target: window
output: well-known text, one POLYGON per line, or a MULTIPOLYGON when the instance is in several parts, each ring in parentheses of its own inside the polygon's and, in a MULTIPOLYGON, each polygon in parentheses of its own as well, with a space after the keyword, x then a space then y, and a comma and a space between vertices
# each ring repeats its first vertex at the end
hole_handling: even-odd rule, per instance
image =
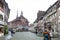
POLYGON ((60 7, 57 9, 60 10, 60 7))
POLYGON ((60 15, 59 18, 60 20, 60 15))
POLYGON ((3 16, 1 14, 0 16, 0 20, 3 20, 3 16))
POLYGON ((56 17, 56 12, 55 15, 56 17))

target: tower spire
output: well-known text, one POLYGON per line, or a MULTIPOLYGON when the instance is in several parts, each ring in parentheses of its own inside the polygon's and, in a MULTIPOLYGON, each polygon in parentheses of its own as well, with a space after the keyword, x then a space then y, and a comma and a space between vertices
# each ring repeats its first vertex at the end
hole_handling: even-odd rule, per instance
POLYGON ((23 16, 23 11, 21 11, 21 15, 23 16))
POLYGON ((18 8, 17 10, 17 14, 16 19, 18 16, 18 8))

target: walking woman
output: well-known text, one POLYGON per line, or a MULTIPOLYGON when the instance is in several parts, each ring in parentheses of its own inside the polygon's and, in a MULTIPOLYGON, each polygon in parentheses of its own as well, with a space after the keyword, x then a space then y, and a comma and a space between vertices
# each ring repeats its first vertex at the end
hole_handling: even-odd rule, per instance
POLYGON ((43 32, 44 40, 51 40, 50 37, 50 35, 48 31, 46 30, 43 32))

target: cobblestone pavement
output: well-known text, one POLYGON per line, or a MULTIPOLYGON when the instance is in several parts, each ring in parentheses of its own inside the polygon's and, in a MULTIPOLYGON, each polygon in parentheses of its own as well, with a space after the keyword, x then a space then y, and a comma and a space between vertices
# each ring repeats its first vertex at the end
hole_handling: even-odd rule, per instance
POLYGON ((0 40, 4 40, 4 37, 0 37, 0 40))
MULTIPOLYGON (((34 34, 35 33, 27 32, 19 32, 15 33, 14 37, 10 39, 13 40, 43 40, 43 37, 39 37, 34 34)), ((60 40, 57 38, 53 38, 55 39, 51 39, 54 40, 60 40)))
POLYGON ((37 37, 34 33, 28 32, 17 32, 11 40, 41 40, 39 39, 43 40, 43 38, 41 37, 37 37))

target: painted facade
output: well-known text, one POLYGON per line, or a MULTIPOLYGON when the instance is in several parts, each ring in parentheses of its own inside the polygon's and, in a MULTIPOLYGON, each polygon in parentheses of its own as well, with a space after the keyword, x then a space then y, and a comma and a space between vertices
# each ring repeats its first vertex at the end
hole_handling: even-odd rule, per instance
POLYGON ((23 12, 21 10, 21 14, 18 18, 18 12, 17 15, 16 19, 15 19, 12 21, 10 23, 11 28, 21 28, 19 29, 26 28, 24 29, 28 28, 29 24, 29 21, 23 16, 23 12))

